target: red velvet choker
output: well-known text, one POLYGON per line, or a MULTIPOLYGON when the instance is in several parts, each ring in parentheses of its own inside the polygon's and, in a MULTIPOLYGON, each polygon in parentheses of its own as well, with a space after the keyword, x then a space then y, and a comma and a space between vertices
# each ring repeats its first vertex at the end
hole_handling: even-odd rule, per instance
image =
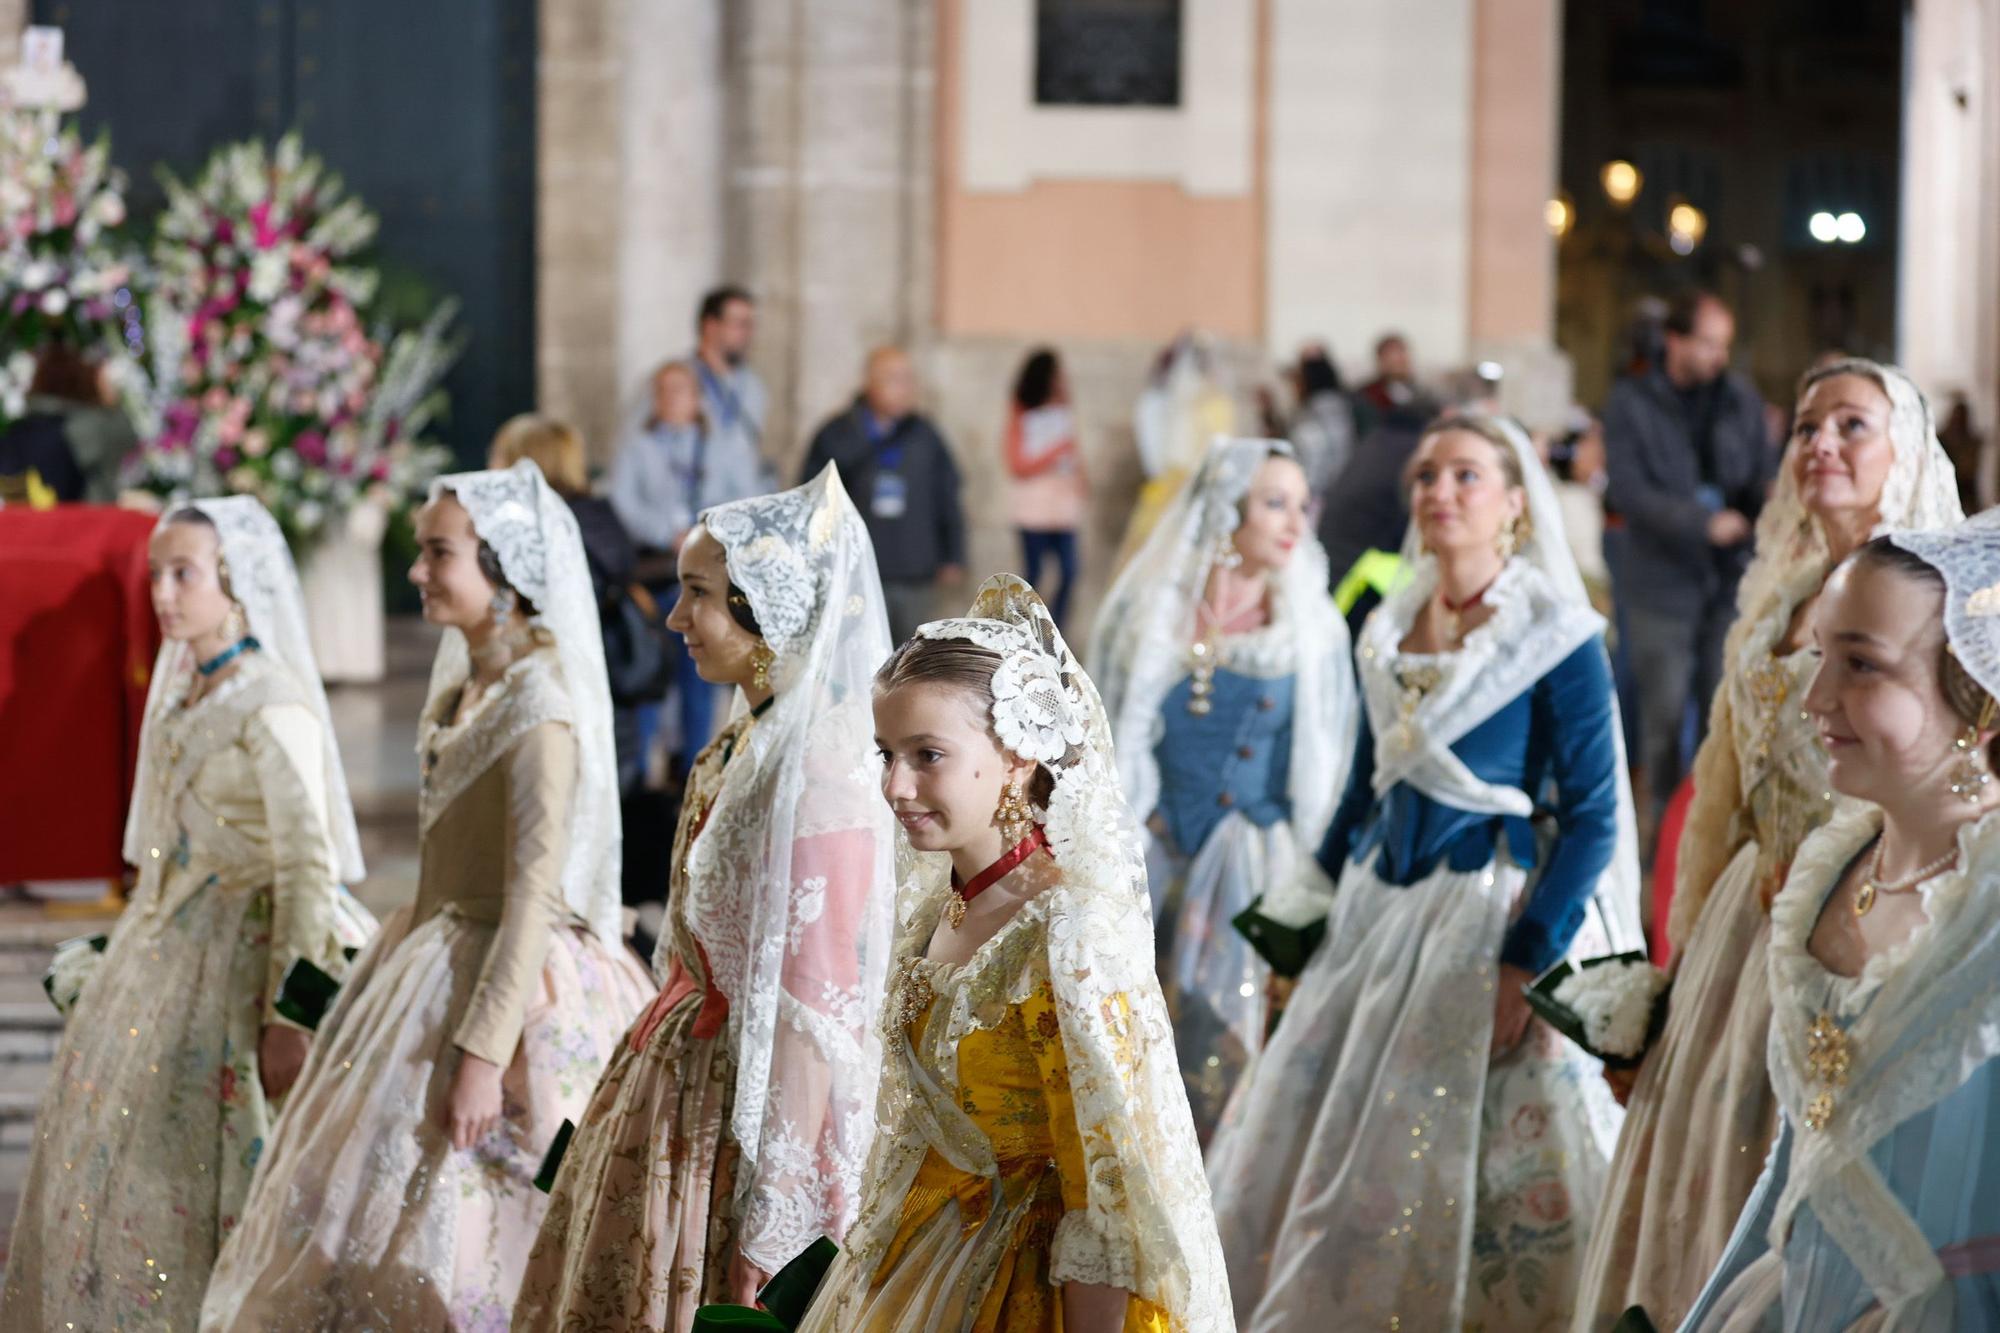
POLYGON ((952 874, 952 895, 946 906, 946 915, 952 929, 960 929, 970 901, 1028 859, 1036 850, 1047 848, 1046 834, 1040 825, 1034 825, 1031 834, 1006 852, 968 883, 961 883, 956 872, 952 874))

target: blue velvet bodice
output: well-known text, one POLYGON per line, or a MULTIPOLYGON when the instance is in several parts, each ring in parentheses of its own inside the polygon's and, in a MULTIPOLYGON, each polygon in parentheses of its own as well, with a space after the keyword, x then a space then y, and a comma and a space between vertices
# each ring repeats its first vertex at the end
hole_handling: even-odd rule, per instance
POLYGON ((1188 712, 1191 678, 1182 678, 1162 702, 1163 733, 1153 752, 1160 771, 1159 812, 1178 851, 1192 857, 1225 816, 1234 811, 1263 828, 1290 818, 1289 782, 1295 676, 1255 677, 1219 668, 1214 672, 1210 712, 1199 716, 1188 712))
POLYGON ((1589 899, 1616 846, 1619 770, 1613 722, 1613 694, 1608 662, 1600 639, 1593 636, 1516 698, 1462 736, 1450 749, 1474 774, 1487 783, 1517 787, 1536 801, 1537 814, 1552 817, 1554 836, 1542 857, 1533 821, 1448 807, 1401 782, 1377 798, 1373 789, 1375 739, 1364 711, 1350 780, 1319 852, 1321 865, 1336 882, 1347 859, 1373 857, 1375 874, 1388 884, 1415 885, 1441 865, 1458 872, 1478 870, 1503 850, 1516 865, 1540 868, 1527 904, 1509 928, 1499 959, 1538 974, 1564 955, 1584 918, 1589 899))

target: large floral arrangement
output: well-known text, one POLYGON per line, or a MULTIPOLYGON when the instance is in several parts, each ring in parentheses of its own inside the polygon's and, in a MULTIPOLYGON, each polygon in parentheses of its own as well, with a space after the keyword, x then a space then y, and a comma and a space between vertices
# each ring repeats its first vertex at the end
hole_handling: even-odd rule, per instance
POLYGON ((110 165, 108 139, 101 135, 90 145, 55 110, 12 108, 0 113, 0 419, 21 416, 39 349, 58 341, 108 365, 115 385, 130 386, 138 370, 133 354, 139 340, 138 304, 133 291, 135 256, 122 231, 126 216, 123 175, 110 165))
POLYGON ((449 454, 423 437, 445 400, 439 383, 457 350, 446 331, 454 310, 447 302, 420 328, 393 335, 368 323, 378 275, 359 260, 377 230, 377 219, 290 134, 269 151, 257 140, 219 149, 191 186, 162 172, 168 198, 152 250, 158 290, 148 316, 154 391, 142 415, 134 481, 163 495, 227 492, 255 495, 272 511, 297 551, 307 549, 337 523, 362 521, 379 533, 379 516, 405 504, 441 469, 449 454))

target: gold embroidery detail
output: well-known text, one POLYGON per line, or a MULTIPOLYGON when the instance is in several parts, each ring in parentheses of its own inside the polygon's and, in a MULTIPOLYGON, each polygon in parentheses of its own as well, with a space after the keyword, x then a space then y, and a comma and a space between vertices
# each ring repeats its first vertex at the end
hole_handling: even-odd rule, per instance
POLYGON ((1846 1085, 1852 1062, 1852 1051, 1849 1037, 1829 1012, 1822 1012, 1814 1018, 1807 1031, 1806 1065, 1813 1080, 1839 1087, 1846 1085))
POLYGON ((1816 1132, 1824 1129, 1830 1121, 1834 1112, 1834 1099, 1831 1093, 1823 1092, 1814 1097, 1809 1103, 1804 1114, 1804 1121, 1807 1128, 1816 1132))

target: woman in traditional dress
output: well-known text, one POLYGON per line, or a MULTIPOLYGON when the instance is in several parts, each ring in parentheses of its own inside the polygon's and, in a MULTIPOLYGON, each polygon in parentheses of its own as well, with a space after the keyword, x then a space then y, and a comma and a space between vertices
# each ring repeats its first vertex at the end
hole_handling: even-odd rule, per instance
POLYGON ((312 1036, 276 1013, 280 981, 300 959, 337 978, 347 971, 346 947, 364 945, 375 924, 340 885, 363 876, 357 833, 323 689, 311 652, 299 584, 279 526, 253 498, 205 500, 169 514, 154 532, 148 554, 153 604, 165 639, 151 681, 123 855, 139 869, 136 889, 70 1016, 40 1112, 0 1298, 0 1326, 10 1330, 180 1328, 192 1325, 219 1248, 235 1223, 282 1097, 300 1074, 312 1036))
POLYGON ((896 880, 894 828, 873 787, 869 681, 890 647, 879 577, 864 523, 831 468, 797 489, 706 510, 679 552, 682 595, 669 624, 685 638, 704 679, 740 690, 738 713, 693 765, 676 837, 668 922, 655 963, 666 984, 614 1054, 565 1156, 513 1318, 516 1330, 686 1330, 702 1301, 749 1303, 768 1276, 823 1234, 842 1237, 855 1214, 873 1122, 882 1051, 872 1023, 883 993, 896 880))
POLYGON ((1220 439, 1106 598, 1090 658, 1114 732, 1120 777, 1131 808, 1145 814, 1160 972, 1198 1133, 1208 1138, 1247 1062, 1264 1044, 1268 967, 1230 923, 1274 882, 1295 882, 1326 832, 1353 751, 1356 709, 1349 635, 1329 596, 1325 554, 1306 523, 1307 480, 1290 447, 1279 440, 1220 439))
POLYGON ((1666 1026, 1639 1070, 1585 1271, 1578 1324, 1586 1331, 1608 1327, 1631 1305, 1643 1305, 1661 1327, 1676 1327, 1718 1260, 1768 1151, 1777 1115, 1765 1057, 1772 1012, 1766 981, 1767 910, 1803 837, 1831 813, 1824 755, 1799 701, 1812 666, 1807 635, 1811 608, 1832 565, 1884 526, 1939 528, 1960 518, 1952 466, 1934 437, 1930 413, 1920 393, 1902 372, 1870 362, 1844 359, 1812 372, 1801 384, 1793 435, 1771 502, 1760 516, 1756 557, 1741 586, 1738 619, 1725 643, 1725 670, 1694 770, 1695 795, 1681 840, 1669 925, 1676 955, 1666 1026))
POLYGON ((1829 785, 1851 801, 1804 841, 1770 913, 1771 1074, 1781 1110, 1776 1145, 1717 1269, 1684 1326, 1694 1330, 1893 1330, 1897 1333, 1976 1333, 2000 1329, 2000 1159, 1992 1129, 2000 1114, 2000 818, 2000 785, 1991 781, 2000 677, 2000 525, 1988 516, 1953 530, 1897 531, 1864 545, 1829 578, 1811 619, 1817 666, 1802 700, 1827 748, 1829 785))
POLYGON ((255 1179, 242 1221, 221 1256, 202 1314, 202 1328, 274 1332, 341 1329, 466 1330, 504 1327, 546 1199, 531 1184, 562 1119, 579 1115, 621 1031, 646 1003, 644 967, 619 942, 619 825, 608 691, 586 560, 572 515, 531 461, 507 469, 441 477, 417 520, 419 555, 411 572, 429 621, 444 629, 420 726, 420 868, 416 903, 392 916, 337 999, 255 1179))
POLYGON ((877 1135, 858 1219, 801 1326, 801 1333, 980 1333, 1119 1329, 1219 1333, 1231 1325, 1211 1210, 1152 957, 1142 852, 1112 764, 1110 730, 1097 697, 1040 600, 1022 581, 1003 574, 986 583, 967 618, 928 623, 888 661, 876 681, 875 726, 883 756, 882 791, 915 851, 933 853, 900 902, 895 971, 883 1026, 888 1043, 877 1135))
POLYGON ((1554 495, 1528 440, 1512 423, 1467 415, 1431 427, 1409 467, 1412 522, 1403 557, 1412 577, 1371 614, 1359 641, 1359 675, 1366 711, 1347 788, 1318 857, 1338 884, 1325 932, 1268 1047, 1232 1102, 1207 1164, 1240 1321, 1256 1333, 1339 1328, 1540 1329, 1566 1321, 1617 1115, 1593 1061, 1530 1018, 1522 988, 1577 943, 1602 953, 1606 936, 1637 943, 1637 853, 1601 619, 1591 608, 1560 528, 1554 495), (1578 941, 1594 899, 1600 920, 1578 941))

